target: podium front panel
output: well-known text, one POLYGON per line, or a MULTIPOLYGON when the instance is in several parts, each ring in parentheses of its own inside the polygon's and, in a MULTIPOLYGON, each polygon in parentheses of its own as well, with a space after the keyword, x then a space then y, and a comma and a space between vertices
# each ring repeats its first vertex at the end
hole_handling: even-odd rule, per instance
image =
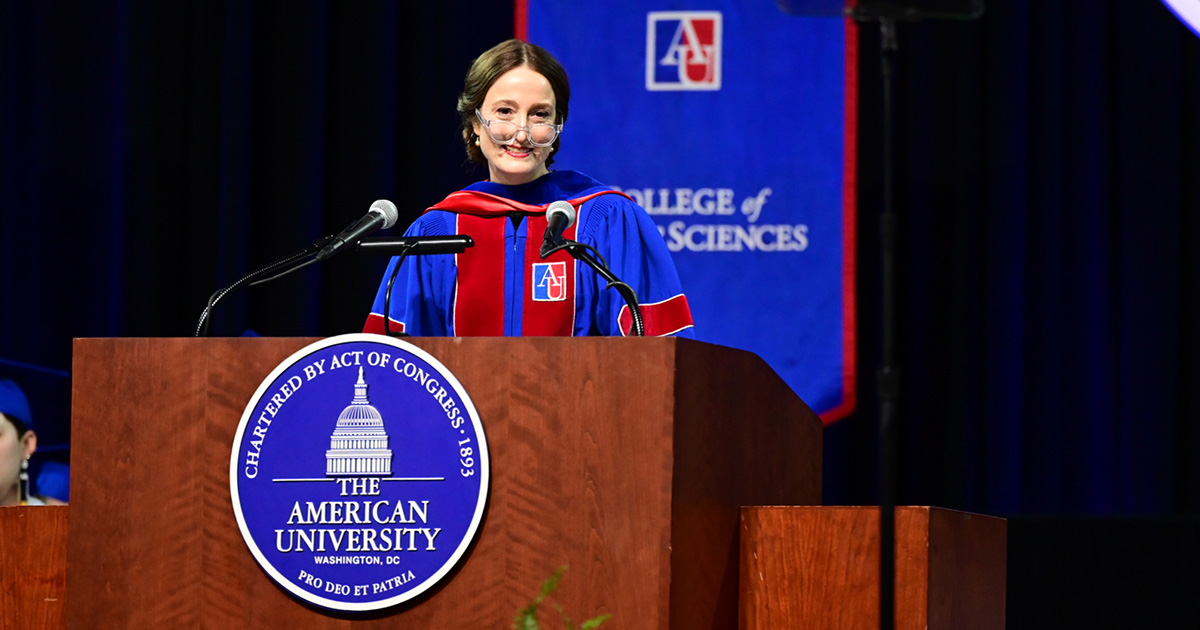
POLYGON ((482 527, 466 558, 442 586, 398 607, 366 614, 334 613, 306 605, 276 586, 247 550, 234 518, 229 489, 229 454, 242 412, 260 383, 280 362, 316 339, 286 338, 80 339, 75 342, 73 477, 66 614, 69 627, 310 628, 374 627, 405 628, 507 627, 558 566, 569 566, 555 599, 576 622, 604 613, 614 615, 605 628, 733 627, 737 616, 738 508, 750 504, 816 504, 820 502, 820 421, 769 367, 753 354, 685 339, 469 338, 408 338, 443 363, 462 383, 480 414, 491 449, 492 487, 482 527))

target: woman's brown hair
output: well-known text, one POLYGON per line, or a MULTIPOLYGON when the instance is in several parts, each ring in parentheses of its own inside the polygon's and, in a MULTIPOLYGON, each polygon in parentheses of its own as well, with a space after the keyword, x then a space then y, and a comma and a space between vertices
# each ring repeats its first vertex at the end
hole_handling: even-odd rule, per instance
MULTIPOLYGON (((463 91, 458 98, 457 109, 460 115, 463 137, 469 159, 479 163, 486 163, 483 153, 475 143, 476 137, 473 126, 476 121, 475 110, 481 109, 487 92, 499 77, 514 68, 527 67, 544 76, 550 84, 555 97, 556 124, 565 123, 569 109, 570 89, 568 77, 564 68, 551 54, 541 47, 512 38, 495 46, 474 60, 465 78, 463 91)), ((551 146, 551 152, 546 161, 547 166, 552 165, 561 141, 561 134, 551 146)))

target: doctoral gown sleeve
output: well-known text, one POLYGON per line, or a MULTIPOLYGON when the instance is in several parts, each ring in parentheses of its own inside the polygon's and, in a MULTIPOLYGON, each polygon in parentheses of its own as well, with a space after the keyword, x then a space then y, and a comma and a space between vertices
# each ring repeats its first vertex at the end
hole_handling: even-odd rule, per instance
MULTIPOLYGON (((599 251, 616 277, 632 287, 638 299, 647 337, 672 335, 694 338, 693 319, 670 252, 656 225, 644 209, 624 196, 608 193, 586 203, 580 213, 581 228, 579 238, 599 251)), ((633 319, 625 300, 615 288, 606 288, 607 283, 589 267, 581 265, 579 271, 579 317, 576 323, 576 335, 631 335, 633 319)))

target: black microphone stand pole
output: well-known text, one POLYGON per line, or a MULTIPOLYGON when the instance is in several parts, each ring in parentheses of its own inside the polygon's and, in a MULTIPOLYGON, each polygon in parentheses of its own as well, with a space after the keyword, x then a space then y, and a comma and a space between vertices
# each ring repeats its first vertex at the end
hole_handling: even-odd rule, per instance
POLYGON ((882 4, 875 10, 860 7, 851 9, 851 13, 858 22, 878 21, 880 26, 880 61, 882 100, 882 210, 879 223, 881 263, 881 362, 877 375, 877 390, 879 411, 880 547, 880 630, 889 630, 895 627, 896 559, 896 503, 897 437, 896 422, 902 385, 896 350, 896 271, 898 219, 895 209, 894 170, 894 65, 898 50, 897 18, 912 21, 929 18, 975 19, 983 13, 983 0, 962 0, 953 6, 947 6, 939 10, 921 9, 914 6, 887 6, 882 4))
POLYGON ((896 419, 901 388, 900 373, 896 353, 895 331, 896 259, 898 221, 894 201, 894 142, 893 103, 894 62, 898 52, 897 15, 911 19, 923 17, 914 9, 890 9, 880 11, 859 7, 850 10, 850 15, 859 23, 878 21, 880 29, 880 63, 882 99, 882 209, 879 220, 881 267, 881 354, 877 377, 877 391, 879 410, 878 451, 880 494, 880 605, 879 610, 881 630, 890 630, 895 627, 896 553, 896 419))
POLYGON ((881 630, 894 629, 895 609, 895 493, 896 447, 895 420, 900 390, 900 371, 897 363, 895 347, 895 271, 897 219, 894 209, 893 160, 893 64, 898 48, 896 24, 892 18, 880 18, 880 51, 883 109, 883 186, 883 209, 880 219, 881 259, 881 336, 882 354, 877 379, 880 414, 879 418, 880 508, 880 583, 881 593, 880 604, 881 630))
POLYGON ((877 374, 877 389, 879 409, 879 429, 878 440, 880 499, 880 629, 889 630, 895 627, 896 560, 895 556, 896 462, 896 418, 901 389, 900 371, 896 355, 895 331, 896 257, 898 220, 894 208, 893 105, 894 62, 898 51, 897 20, 912 21, 930 18, 974 19, 982 15, 984 0, 957 0, 936 6, 914 0, 845 0, 844 7, 836 13, 829 8, 832 3, 825 0, 776 0, 786 12, 813 17, 850 17, 860 24, 878 21, 880 26, 880 58, 882 101, 882 211, 880 215, 881 293, 881 362, 877 374))

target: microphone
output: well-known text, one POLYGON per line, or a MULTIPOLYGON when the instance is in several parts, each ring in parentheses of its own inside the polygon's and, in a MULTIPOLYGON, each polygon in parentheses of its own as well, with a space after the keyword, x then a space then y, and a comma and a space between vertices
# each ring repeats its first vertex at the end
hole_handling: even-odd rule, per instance
POLYGON ((315 260, 320 261, 330 258, 348 245, 354 245, 370 234, 380 229, 386 229, 394 226, 398 218, 398 211, 395 205, 390 201, 381 199, 374 202, 367 214, 346 228, 340 233, 315 256, 315 260))
POLYGON ((576 220, 576 210, 569 202, 562 200, 551 202, 546 213, 548 225, 544 235, 544 242, 540 251, 541 258, 545 259, 554 248, 564 244, 563 234, 576 220))

